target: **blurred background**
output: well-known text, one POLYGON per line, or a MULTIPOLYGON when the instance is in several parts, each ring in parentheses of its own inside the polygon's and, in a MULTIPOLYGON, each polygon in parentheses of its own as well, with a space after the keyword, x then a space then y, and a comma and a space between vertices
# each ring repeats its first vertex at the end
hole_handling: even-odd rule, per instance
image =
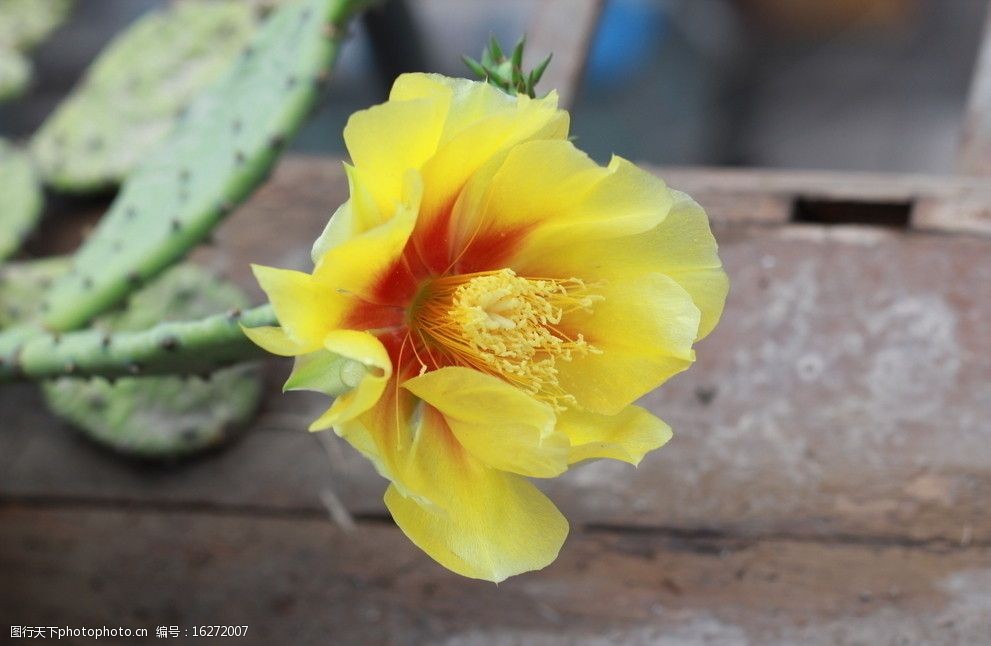
MULTIPOLYGON (((593 156, 602 160, 614 152, 633 159, 668 165, 730 165, 940 173, 950 172, 987 3, 974 0, 608 0, 599 23, 581 88, 574 105, 574 133, 593 156)), ((384 99, 391 77, 402 70, 427 70, 464 75, 461 54, 477 55, 491 33, 510 44, 526 29, 536 1, 394 0, 359 26, 338 67, 320 115, 296 141, 297 150, 342 154, 341 127, 351 111, 384 99)), ((77 4, 71 19, 35 53, 36 83, 30 94, 0 108, 0 136, 28 137, 81 76, 84 70, 110 38, 143 13, 167 0, 91 0, 77 4)))

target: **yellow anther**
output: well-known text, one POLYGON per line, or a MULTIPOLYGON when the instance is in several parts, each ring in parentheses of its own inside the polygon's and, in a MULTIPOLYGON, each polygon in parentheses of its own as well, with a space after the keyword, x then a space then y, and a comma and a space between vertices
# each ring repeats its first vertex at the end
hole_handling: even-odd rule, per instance
POLYGON ((601 297, 590 293, 583 282, 577 279, 535 279, 520 277, 508 268, 498 271, 471 275, 446 277, 434 281, 420 306, 412 313, 411 322, 426 342, 445 350, 457 363, 500 376, 528 392, 560 408, 574 400, 559 386, 557 361, 570 361, 574 356, 596 351, 579 332, 570 337, 558 327, 567 313, 579 309, 589 310, 601 297))

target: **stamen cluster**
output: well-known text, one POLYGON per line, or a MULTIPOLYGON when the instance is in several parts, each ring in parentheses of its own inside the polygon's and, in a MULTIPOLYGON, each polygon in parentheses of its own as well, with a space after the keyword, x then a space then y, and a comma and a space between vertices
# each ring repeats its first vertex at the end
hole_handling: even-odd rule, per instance
POLYGON ((571 361, 575 355, 598 351, 579 333, 569 334, 562 329, 561 323, 567 313, 580 309, 589 310, 600 297, 589 292, 584 282, 578 279, 535 279, 518 276, 511 268, 496 271, 446 277, 433 282, 425 299, 415 313, 413 324, 426 342, 432 342, 459 364, 502 377, 527 392, 560 408, 575 401, 559 385, 557 361, 571 361))

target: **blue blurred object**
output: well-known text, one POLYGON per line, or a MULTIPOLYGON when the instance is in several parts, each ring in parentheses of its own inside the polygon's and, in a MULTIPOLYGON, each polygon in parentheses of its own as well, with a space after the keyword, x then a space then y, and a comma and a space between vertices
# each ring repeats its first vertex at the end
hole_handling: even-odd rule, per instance
POLYGON ((608 0, 603 10, 599 26, 591 50, 586 72, 585 83, 604 89, 627 83, 650 64, 652 56, 658 50, 666 34, 668 23, 664 4, 655 0, 608 0))

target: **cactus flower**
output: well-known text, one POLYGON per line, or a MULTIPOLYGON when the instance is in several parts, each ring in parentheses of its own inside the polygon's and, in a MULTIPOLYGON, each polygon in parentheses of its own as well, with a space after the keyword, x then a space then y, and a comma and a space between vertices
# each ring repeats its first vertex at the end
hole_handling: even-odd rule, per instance
POLYGON ((494 581, 548 565, 555 559, 569 530, 567 520, 530 479, 556 477, 578 462, 604 457, 635 464, 671 437, 669 426, 633 402, 694 362, 693 344, 712 330, 721 314, 728 286, 704 211, 686 195, 668 189, 660 179, 618 157, 602 168, 568 141, 569 117, 553 94, 541 99, 507 95, 487 84, 411 73, 397 79, 387 102, 352 115, 343 133, 352 162, 346 169, 351 193, 314 246, 312 273, 255 266, 256 276, 271 302, 280 326, 245 330, 252 340, 273 353, 297 358, 286 388, 321 390, 337 398, 310 430, 332 429, 370 460, 390 482, 384 500, 400 529, 432 558, 460 575, 494 581), (338 393, 340 356, 351 360, 350 389, 338 393))

